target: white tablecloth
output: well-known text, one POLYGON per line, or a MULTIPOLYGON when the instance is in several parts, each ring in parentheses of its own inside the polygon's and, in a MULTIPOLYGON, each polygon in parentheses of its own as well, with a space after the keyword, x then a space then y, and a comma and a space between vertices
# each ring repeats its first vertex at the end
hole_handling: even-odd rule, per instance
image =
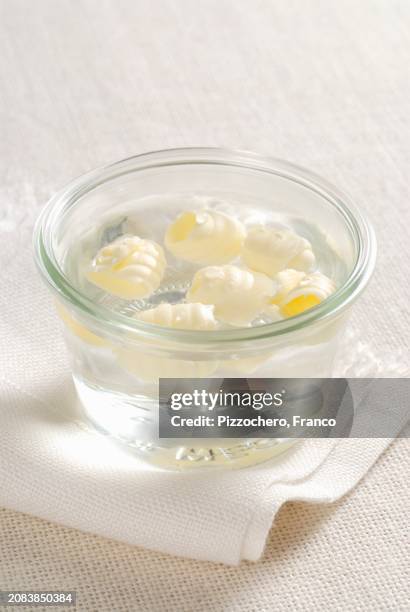
MULTIPOLYGON (((9 258, 16 258, 31 240, 32 222, 49 196, 71 178, 95 166, 148 150, 177 146, 204 145, 244 148, 287 159, 311 168, 349 191, 373 220, 379 243, 379 262, 370 290, 358 305, 352 322, 376 351, 407 349, 410 341, 408 228, 410 221, 408 174, 410 158, 409 101, 410 5, 407 0, 101 0, 0 0, 0 234, 12 232, 16 238, 9 258)), ((78 590, 81 610, 218 611, 309 610, 404 610, 409 608, 408 569, 409 441, 396 441, 352 495, 331 507, 288 504, 278 516, 265 558, 257 564, 231 568, 163 556, 98 538, 8 511, 0 511, 0 588, 62 588, 78 590)))

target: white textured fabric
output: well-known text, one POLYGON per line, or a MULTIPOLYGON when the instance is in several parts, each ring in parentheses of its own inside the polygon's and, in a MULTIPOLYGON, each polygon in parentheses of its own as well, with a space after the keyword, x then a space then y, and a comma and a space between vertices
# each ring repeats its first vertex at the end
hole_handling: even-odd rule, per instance
MULTIPOLYGON (((129 453, 101 435, 79 427, 75 421, 76 403, 71 384, 67 383, 55 390, 50 383, 60 385, 67 379, 67 369, 55 367, 59 350, 58 329, 53 328, 51 310, 36 303, 34 287, 36 280, 25 276, 25 293, 17 282, 14 290, 23 298, 26 291, 32 296, 31 311, 37 312, 35 328, 16 335, 17 320, 32 326, 27 309, 16 308, 16 300, 9 300, 4 306, 4 335, 9 346, 17 346, 22 353, 3 365, 4 379, 0 387, 2 435, 0 505, 25 512, 81 529, 172 554, 207 560, 236 564, 242 559, 256 560, 261 556, 274 515, 286 500, 330 502, 342 496, 356 484, 388 444, 388 439, 359 440, 308 440, 300 443, 276 460, 250 469, 214 473, 210 470, 201 472, 173 473, 147 467, 129 453), (39 328, 47 331, 49 343, 38 342, 39 328)), ((382 374, 382 368, 366 350, 366 374, 382 374)), ((12 278, 22 278, 21 261, 10 266, 9 291, 13 286, 12 278)), ((352 348, 349 356, 344 353, 344 362, 354 354, 353 372, 361 365, 357 348, 352 348)), ((393 372, 384 369, 383 374, 399 374, 396 363, 393 372)))
POLYGON ((387 451, 352 494, 333 504, 287 503, 278 513, 263 559, 257 563, 243 563, 238 568, 164 555, 53 524, 16 512, 0 510, 0 581, 6 588, 20 588, 24 585, 33 589, 56 588, 77 590, 78 610, 105 612, 206 612, 213 610, 220 612, 285 612, 328 611, 335 612, 408 611, 410 602, 409 581, 408 510, 410 502, 408 440, 397 440, 387 451))
MULTIPOLYGON (((67 370, 65 355, 46 291, 32 275, 30 252, 32 223, 46 199, 70 178, 98 165, 147 150, 173 146, 215 145, 245 148, 287 159, 314 169, 349 191, 372 218, 380 247, 377 269, 371 288, 356 307, 352 323, 375 352, 407 349, 410 343, 409 314, 408 184, 409 146, 408 102, 410 95, 408 74, 410 6, 407 0, 308 0, 304 1, 180 0, 78 0, 36 0, 35 8, 23 0, 0 0, 0 89, 0 235, 3 242, 0 257, 0 403, 16 409, 6 440, 27 440, 39 459, 46 451, 29 432, 41 418, 49 423, 48 411, 64 392, 67 370), (28 417, 18 421, 19 412, 28 417)), ((57 527, 43 527, 33 520, 30 524, 42 540, 37 552, 49 574, 39 569, 40 581, 63 579, 64 556, 54 569, 50 561, 60 537, 72 540, 77 548, 63 547, 71 559, 70 575, 81 583, 75 564, 81 565, 82 542, 88 551, 85 575, 98 582, 98 572, 115 575, 127 594, 135 597, 135 606, 122 601, 122 609, 184 610, 213 608, 222 610, 315 609, 328 606, 338 610, 363 609, 407 609, 409 603, 403 569, 410 565, 404 538, 408 475, 408 440, 394 446, 371 476, 377 491, 365 482, 337 511, 292 506, 279 514, 279 536, 273 532, 269 559, 251 569, 208 569, 193 562, 179 561, 107 543, 57 527), (121 570, 140 587, 134 590, 120 580, 121 570), (152 592, 137 580, 139 569, 152 592), (179 588, 170 599, 174 574, 179 588), (298 522, 308 522, 305 532, 298 522)), ((25 489, 30 471, 36 467, 18 444, 7 457, 7 480, 20 495, 19 507, 24 510, 41 490, 64 506, 62 479, 56 489, 40 479, 25 489)), ((36 583, 36 557, 21 546, 10 548, 24 519, 7 511, 5 517, 17 526, 6 541, 6 555, 0 555, 0 577, 11 581, 10 566, 23 583, 36 583)), ((84 609, 116 609, 105 588, 110 606, 94 591, 84 609)), ((64 458, 64 449, 50 446, 47 467, 53 471, 64 458)), ((91 514, 95 500, 86 493, 84 515, 91 514)), ((55 428, 59 430, 63 414, 56 415, 55 428)), ((5 472, 5 456, 1 447, 0 464, 5 472)))

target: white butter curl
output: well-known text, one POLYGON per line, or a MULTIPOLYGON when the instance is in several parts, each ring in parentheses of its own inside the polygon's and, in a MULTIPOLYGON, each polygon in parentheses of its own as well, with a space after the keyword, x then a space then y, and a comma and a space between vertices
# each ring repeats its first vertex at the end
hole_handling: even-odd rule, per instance
POLYGON ((205 209, 198 211, 189 211, 181 213, 168 229, 165 235, 165 247, 176 257, 192 263, 203 265, 222 264, 229 262, 239 255, 244 242, 246 233, 244 227, 240 221, 224 213, 205 209))
POLYGON ((296 288, 299 284, 306 276, 304 272, 292 269, 285 269, 278 273, 274 278, 277 285, 277 291, 275 295, 272 300, 274 304, 281 306, 284 302, 291 291, 296 288))
POLYGON ((267 227, 260 225, 249 229, 241 254, 243 260, 249 268, 266 274, 272 278, 279 272, 286 268, 290 268, 307 272, 313 269, 315 262, 315 257, 310 242, 304 238, 288 230, 267 227))
MULTIPOLYGON (((211 359, 207 360, 189 360, 153 354, 147 351, 142 351, 127 349, 118 350, 119 364, 143 381, 153 383, 158 381, 160 377, 165 378, 200 378, 209 376, 218 368, 218 362, 211 359)), ((214 316, 212 306, 196 303, 182 304, 170 304, 164 303, 154 308, 137 313, 133 318, 149 323, 176 329, 199 330, 214 330, 219 326, 214 316)))
POLYGON ((99 250, 86 273, 87 280, 109 293, 125 299, 135 299, 149 296, 159 287, 165 271, 166 261, 162 247, 153 241, 129 235, 119 237, 99 250))
POLYGON ((56 300, 55 304, 58 315, 70 332, 87 344, 95 346, 109 346, 109 342, 96 334, 80 323, 74 317, 62 303, 56 300))
POLYGON ((218 328, 218 323, 214 316, 214 309, 212 305, 207 305, 199 303, 184 303, 174 304, 164 303, 154 308, 137 313, 134 318, 151 324, 178 329, 195 330, 212 330, 218 328))
POLYGON ((215 316, 225 323, 237 326, 248 326, 268 306, 275 291, 273 282, 266 275, 245 270, 233 265, 226 265, 222 266, 210 266, 197 271, 193 278, 191 286, 187 294, 187 300, 191 302, 200 302, 204 304, 212 304, 215 308, 215 316))
POLYGON ((320 272, 316 272, 311 274, 306 274, 287 295, 283 300, 281 306, 281 313, 288 317, 294 316, 319 304, 336 291, 336 285, 332 280, 320 272))

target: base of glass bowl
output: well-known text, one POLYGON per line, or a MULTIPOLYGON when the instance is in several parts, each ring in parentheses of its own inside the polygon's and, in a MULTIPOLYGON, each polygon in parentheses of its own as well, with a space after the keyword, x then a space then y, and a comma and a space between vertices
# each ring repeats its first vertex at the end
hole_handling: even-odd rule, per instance
POLYGON ((154 400, 141 396, 131 397, 120 393, 108 393, 92 386, 74 376, 74 381, 80 401, 80 419, 101 433, 110 437, 134 453, 145 462, 158 468, 175 471, 183 471, 202 468, 239 469, 265 462, 280 455, 291 447, 296 441, 295 439, 275 438, 256 438, 162 439, 158 437, 158 423, 156 419, 156 408, 154 400))

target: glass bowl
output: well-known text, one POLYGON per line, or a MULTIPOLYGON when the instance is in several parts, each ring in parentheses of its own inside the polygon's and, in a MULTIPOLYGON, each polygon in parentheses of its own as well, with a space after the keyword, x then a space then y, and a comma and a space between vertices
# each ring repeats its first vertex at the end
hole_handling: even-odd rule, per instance
MULTIPOLYGON (((286 449, 290 442, 282 439, 159 439, 158 434, 158 381, 160 377, 181 378, 225 377, 290 378, 323 378, 332 376, 332 365, 351 307, 366 286, 375 265, 376 247, 374 234, 367 220, 346 194, 313 173, 286 162, 246 152, 207 148, 189 148, 159 151, 136 156, 90 172, 73 181, 53 197, 42 212, 35 229, 35 259, 41 274, 54 294, 71 360, 73 378, 83 409, 84 418, 100 430, 126 444, 151 464, 170 469, 183 469, 197 467, 242 467, 263 461, 286 449), (288 223, 313 243, 322 272, 337 279, 337 291, 317 306, 289 319, 247 327, 209 331, 175 330, 138 321, 131 316, 140 305, 102 298, 78 277, 82 259, 95 254, 96 247, 110 238, 132 231, 162 241, 164 228, 175 215, 175 202, 181 202, 181 207, 198 197, 214 203, 227 202, 236 216, 254 210, 256 215, 274 211, 279 221, 288 223)), ((164 301, 183 301, 186 285, 185 272, 172 264, 169 283, 152 297, 151 306, 164 301)))

